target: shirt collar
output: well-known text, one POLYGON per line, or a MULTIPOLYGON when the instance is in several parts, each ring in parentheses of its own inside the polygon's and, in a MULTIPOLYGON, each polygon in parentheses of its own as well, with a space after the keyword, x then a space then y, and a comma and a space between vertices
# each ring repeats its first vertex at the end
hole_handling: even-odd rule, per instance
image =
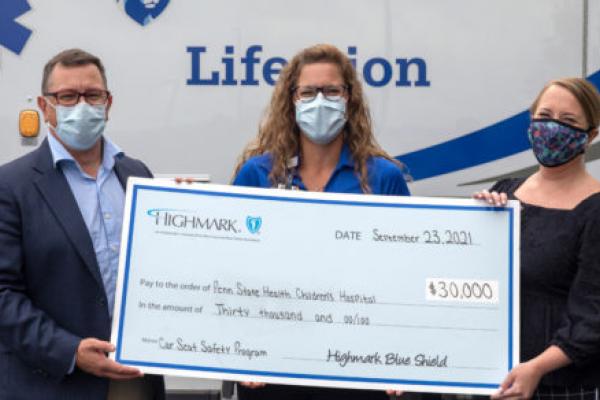
MULTIPOLYGON (((73 162, 78 165, 76 161, 63 145, 60 141, 59 141, 48 131, 48 141, 55 169, 62 162, 73 162)), ((116 157, 120 157, 123 153, 123 151, 107 137, 103 135, 102 140, 104 141, 103 152, 102 167, 109 172, 114 166, 116 157)))
POLYGON ((337 165, 336 169, 339 169, 343 167, 348 167, 353 168, 354 166, 354 160, 351 153, 349 146, 344 141, 343 146, 340 154, 340 158, 337 165))
MULTIPOLYGON (((344 141, 341 151, 339 159, 337 164, 335 170, 338 170, 344 167, 354 168, 354 160, 351 153, 349 146, 344 141)), ((301 158, 299 153, 298 155, 288 160, 288 168, 298 167, 301 162, 301 158)))

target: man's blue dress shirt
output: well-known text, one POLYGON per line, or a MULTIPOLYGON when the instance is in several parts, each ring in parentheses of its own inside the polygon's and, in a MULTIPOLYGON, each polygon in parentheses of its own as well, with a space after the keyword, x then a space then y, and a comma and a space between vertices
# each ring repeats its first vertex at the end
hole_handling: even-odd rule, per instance
POLYGON ((66 178, 80 210, 91 237, 106 294, 109 314, 112 318, 115 296, 124 202, 124 190, 119 181, 114 170, 115 157, 119 157, 124 153, 107 138, 103 137, 103 157, 96 178, 92 177, 84 172, 76 161, 60 142, 49 132, 48 139, 55 167, 60 168, 66 178))

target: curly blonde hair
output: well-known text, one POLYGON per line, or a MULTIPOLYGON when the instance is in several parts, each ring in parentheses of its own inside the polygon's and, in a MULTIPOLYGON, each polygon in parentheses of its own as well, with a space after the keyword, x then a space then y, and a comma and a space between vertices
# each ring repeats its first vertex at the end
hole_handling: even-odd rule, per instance
POLYGON ((344 141, 349 147, 355 164, 355 169, 364 193, 372 192, 368 183, 367 161, 370 157, 377 156, 390 160, 400 167, 402 164, 388 155, 377 143, 373 134, 371 117, 356 71, 348 57, 333 45, 319 44, 303 50, 293 57, 289 63, 283 68, 274 89, 270 104, 261 121, 258 134, 246 147, 238 160, 234 175, 238 173, 244 163, 251 157, 268 153, 272 155, 272 169, 268 177, 274 185, 285 182, 288 173, 288 160, 298 154, 300 130, 295 119, 295 107, 293 97, 293 92, 302 69, 306 65, 316 63, 331 63, 337 65, 345 84, 348 88, 348 98, 346 107, 347 121, 343 131, 344 141))

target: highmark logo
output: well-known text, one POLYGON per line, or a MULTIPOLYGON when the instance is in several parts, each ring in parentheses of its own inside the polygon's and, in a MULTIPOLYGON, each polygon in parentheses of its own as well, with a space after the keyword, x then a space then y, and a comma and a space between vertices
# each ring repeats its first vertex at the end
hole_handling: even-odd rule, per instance
POLYGON ((124 9, 127 15, 142 26, 146 26, 160 16, 167 6, 170 0, 116 0, 120 7, 124 9))
POLYGON ((221 218, 202 216, 197 215, 194 211, 175 209, 149 209, 146 214, 153 218, 155 225, 162 227, 183 229, 188 230, 199 230, 215 232, 240 233, 241 231, 237 226, 237 220, 229 218, 221 218))
POLYGON ((246 221, 246 226, 249 232, 253 234, 258 234, 262 225, 262 217, 257 217, 247 216, 246 221))
MULTIPOLYGON (((231 45, 224 45, 224 54, 220 59, 222 68, 207 68, 205 59, 208 57, 214 60, 214 55, 210 55, 207 46, 188 46, 186 50, 191 56, 191 74, 187 81, 187 85, 206 86, 258 86, 261 80, 269 85, 274 85, 281 70, 287 62, 285 58, 278 56, 261 59, 260 54, 263 50, 263 46, 256 44, 246 48, 242 57, 238 56, 235 47, 231 45)), ((357 46, 348 46, 347 53, 353 65, 366 84, 373 87, 381 87, 392 85, 399 87, 429 87, 431 83, 427 75, 427 63, 425 59, 420 57, 399 57, 392 59, 381 57, 375 57, 364 60, 359 57, 357 46)))

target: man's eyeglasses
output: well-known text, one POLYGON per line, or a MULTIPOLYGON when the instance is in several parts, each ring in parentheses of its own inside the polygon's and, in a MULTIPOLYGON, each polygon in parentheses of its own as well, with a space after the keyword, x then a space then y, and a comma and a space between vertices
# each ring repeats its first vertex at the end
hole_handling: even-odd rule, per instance
POLYGON ((106 90, 90 90, 83 92, 79 92, 71 90, 63 90, 63 91, 43 93, 44 95, 54 97, 59 105, 68 106, 73 106, 79 103, 81 97, 83 96, 86 103, 93 105, 102 105, 106 103, 110 95, 110 92, 106 90))
POLYGON ((320 91, 326 99, 332 101, 338 101, 345 94, 348 89, 348 87, 344 85, 329 85, 321 87, 309 86, 300 86, 293 88, 293 92, 295 96, 299 99, 304 102, 309 102, 315 99, 320 91))

